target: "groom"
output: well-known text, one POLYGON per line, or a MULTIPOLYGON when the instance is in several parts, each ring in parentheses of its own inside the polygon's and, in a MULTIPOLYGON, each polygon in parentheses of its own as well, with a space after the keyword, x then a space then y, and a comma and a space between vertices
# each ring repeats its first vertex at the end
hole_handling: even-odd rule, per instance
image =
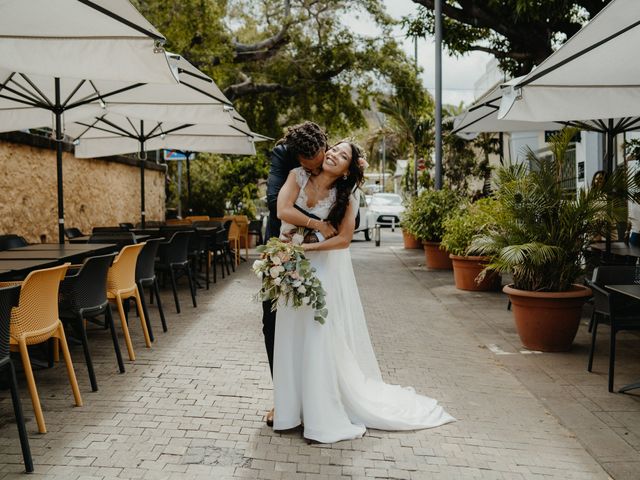
MULTIPOLYGON (((291 170, 300 166, 312 175, 317 175, 321 169, 327 147, 327 136, 317 124, 313 122, 307 121, 301 124, 289 127, 284 137, 278 141, 270 156, 270 171, 267 183, 267 199, 269 210, 269 216, 265 241, 270 238, 279 236, 281 223, 277 213, 277 197, 291 170)), ((270 369, 273 375, 273 358, 276 312, 271 312, 272 302, 266 300, 263 304, 263 331, 270 369)), ((336 231, 328 222, 320 232, 325 238, 335 235, 336 231)), ((266 416, 267 424, 272 425, 273 419, 273 409, 266 416)))

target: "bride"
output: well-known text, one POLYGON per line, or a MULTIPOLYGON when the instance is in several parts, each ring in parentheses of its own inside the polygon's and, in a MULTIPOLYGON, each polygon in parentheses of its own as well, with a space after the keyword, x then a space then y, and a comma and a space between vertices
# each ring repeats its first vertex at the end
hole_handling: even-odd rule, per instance
POLYGON ((309 441, 329 443, 362 437, 367 427, 384 430, 412 430, 439 426, 454 420, 435 400, 418 394, 411 388, 384 383, 371 344, 352 266, 349 248, 355 226, 357 203, 353 201, 352 191, 362 183, 361 155, 357 146, 342 141, 327 151, 320 174, 313 176, 300 167, 292 170, 278 197, 277 211, 282 223, 281 231, 284 236, 298 225, 315 228, 321 220, 311 219, 299 211, 296 206, 334 225, 339 230, 336 236, 318 243, 306 243, 302 245, 326 291, 328 315, 324 325, 314 321, 314 311, 309 307, 297 308, 279 305, 276 326, 273 376, 275 409, 274 430, 288 430, 304 424, 304 437, 309 441))

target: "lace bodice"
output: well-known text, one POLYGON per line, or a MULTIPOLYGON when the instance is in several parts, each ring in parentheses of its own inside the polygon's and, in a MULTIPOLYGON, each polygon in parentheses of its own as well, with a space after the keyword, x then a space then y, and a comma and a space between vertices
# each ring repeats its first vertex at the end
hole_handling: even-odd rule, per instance
MULTIPOLYGON (((305 189, 310 176, 301 166, 292 170, 295 174, 297 183, 300 188, 295 204, 305 211, 316 216, 321 219, 326 219, 332 207, 336 200, 336 189, 332 188, 327 196, 319 201, 312 208, 308 204, 308 198, 305 189)), ((289 232, 297 227, 284 221, 281 223, 281 232, 289 232)))

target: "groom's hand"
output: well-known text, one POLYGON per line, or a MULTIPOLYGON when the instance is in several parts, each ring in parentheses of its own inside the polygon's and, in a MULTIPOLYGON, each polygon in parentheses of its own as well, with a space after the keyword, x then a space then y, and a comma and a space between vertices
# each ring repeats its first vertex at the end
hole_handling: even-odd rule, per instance
POLYGON ((323 237, 327 239, 332 237, 336 235, 337 231, 335 227, 330 223, 325 221, 320 221, 318 227, 317 225, 317 230, 321 233, 323 237))

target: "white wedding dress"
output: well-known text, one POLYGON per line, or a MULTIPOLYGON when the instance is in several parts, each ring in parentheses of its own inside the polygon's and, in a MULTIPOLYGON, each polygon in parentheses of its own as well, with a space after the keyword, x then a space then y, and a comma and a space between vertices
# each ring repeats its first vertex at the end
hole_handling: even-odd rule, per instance
MULTIPOLYGON (((371 343, 352 266, 349 249, 307 252, 307 257, 315 268, 325 290, 328 315, 324 325, 314 321, 314 311, 309 307, 295 308, 282 305, 278 306, 275 335, 273 376, 275 413, 274 418, 274 430, 286 430, 304 424, 304 437, 318 442, 329 443, 362 437, 367 427, 384 430, 413 430, 439 426, 454 420, 435 400, 418 394, 411 388, 384 383, 371 343)), ((301 167, 295 172, 301 190, 295 204, 321 218, 326 218, 335 200, 335 190, 325 199, 312 208, 308 207, 305 189, 308 176, 301 167)), ((289 231, 295 227, 284 222, 281 231, 289 231)))

